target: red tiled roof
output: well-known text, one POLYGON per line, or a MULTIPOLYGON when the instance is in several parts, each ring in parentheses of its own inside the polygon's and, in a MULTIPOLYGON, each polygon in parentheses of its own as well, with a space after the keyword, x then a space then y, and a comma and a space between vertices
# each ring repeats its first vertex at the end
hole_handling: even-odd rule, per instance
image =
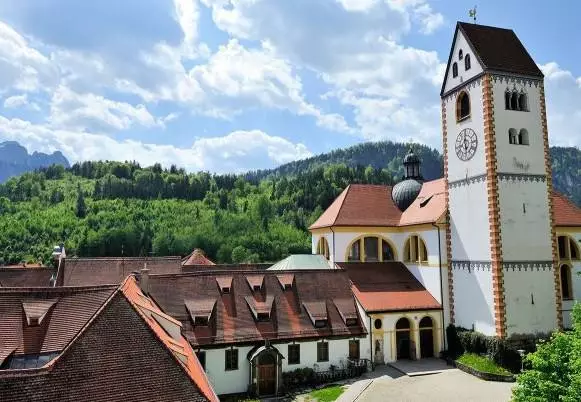
POLYGON ((339 226, 383 226, 392 227, 434 222, 445 212, 445 186, 444 179, 440 179, 423 183, 420 193, 412 205, 402 213, 393 202, 391 194, 391 187, 380 185, 367 185, 359 184, 349 185, 309 229, 339 226))
POLYGON ((16 354, 36 354, 62 350, 76 335, 114 292, 117 286, 101 286, 88 288, 0 288, 0 343, 0 351, 7 348, 16 348, 16 354), (35 305, 47 307, 47 303, 54 304, 46 311, 46 315, 38 326, 29 326, 26 317, 27 311, 31 313, 29 306, 35 305))
POLYGON ((423 183, 422 187, 415 201, 401 214, 399 226, 406 226, 410 225, 436 222, 439 218, 443 216, 446 210, 445 199, 445 179, 440 179, 423 183))
MULTIPOLYGON (((120 286, 103 286, 86 288, 0 289, 0 308, 14 303, 9 301, 19 294, 21 299, 42 298, 42 291, 51 299, 58 294, 59 299, 45 320, 63 328, 61 332, 69 334, 65 342, 50 350, 61 352, 52 360, 39 369, 12 369, 0 371, 0 399, 18 402, 57 401, 69 402, 87 399, 104 402, 153 400, 169 402, 178 400, 197 402, 218 400, 191 347, 179 331, 181 324, 164 314, 138 287, 132 275, 120 286), (67 303, 66 299, 74 295, 78 296, 89 293, 93 303, 67 303), (71 310, 65 315, 56 314, 63 304, 72 304, 76 310, 71 310), (91 310, 90 319, 77 320, 78 315, 85 317, 86 310, 91 310), (105 299, 95 297, 95 293, 105 293, 105 299), (179 330, 174 332, 168 326, 172 325, 179 330)), ((13 332, 1 329, 0 334, 0 356, 9 350, 13 332)), ((13 314, 0 320, 0 325, 6 321, 22 323, 22 311, 18 317, 13 314)))
POLYGON ((410 310, 441 309, 441 305, 437 301, 410 272, 405 265, 399 262, 380 262, 376 263, 339 263, 340 266, 347 270, 352 283, 352 291, 366 312, 376 312, 410 310))
POLYGON ((45 287, 50 285, 50 279, 52 275, 52 271, 50 268, 38 267, 0 267, 0 287, 45 287))
POLYGON ((351 300, 354 309, 355 304, 346 271, 339 270, 297 271, 285 273, 294 275, 293 289, 283 290, 279 281, 280 272, 272 271, 264 271, 263 286, 260 292, 253 291, 249 286, 247 278, 254 271, 206 271, 177 275, 149 275, 149 293, 162 309, 182 323, 185 335, 193 345, 206 346, 210 345, 252 342, 262 342, 266 339, 287 339, 340 336, 359 336, 365 333, 365 329, 360 325, 347 328, 332 300, 341 299, 351 300), (194 326, 184 303, 192 295, 201 298, 217 298, 216 307, 208 326, 194 326), (315 302, 324 304, 328 313, 328 326, 324 328, 315 328, 303 306, 315 302), (257 322, 251 308, 267 311, 272 299, 272 312, 269 322, 257 322), (221 281, 225 277, 231 280, 231 291, 227 294, 221 294, 216 283, 221 281))
POLYGON ((194 251, 184 258, 182 264, 184 266, 207 265, 215 265, 215 263, 206 257, 201 249, 194 249, 194 251))
POLYGON ((391 187, 382 185, 373 185, 351 184, 344 190, 310 228, 311 229, 321 228, 335 226, 397 226, 401 213, 391 198, 391 187))
POLYGON ((553 191, 553 201, 555 224, 557 226, 581 226, 581 209, 571 202, 568 198, 561 194, 553 191))
POLYGON ((157 316, 160 316, 171 322, 176 323, 176 320, 162 312, 149 298, 146 298, 139 288, 133 276, 130 276, 121 287, 122 292, 138 311, 142 318, 149 326, 158 338, 174 356, 184 369, 193 382, 199 389, 208 401, 219 401, 211 385, 190 344, 181 334, 181 323, 177 322, 180 328, 177 336, 173 336, 168 333, 165 328, 160 325, 158 320, 154 320, 147 312, 153 313, 157 316), (144 298, 149 301, 149 307, 144 308, 141 303, 144 298))
POLYGON ((126 277, 134 272, 139 272, 146 264, 151 274, 177 273, 181 273, 181 261, 180 257, 168 256, 170 257, 115 257, 93 258, 66 258, 64 261, 63 272, 59 274, 59 284, 66 286, 87 286, 109 284, 119 284, 123 282, 126 277))

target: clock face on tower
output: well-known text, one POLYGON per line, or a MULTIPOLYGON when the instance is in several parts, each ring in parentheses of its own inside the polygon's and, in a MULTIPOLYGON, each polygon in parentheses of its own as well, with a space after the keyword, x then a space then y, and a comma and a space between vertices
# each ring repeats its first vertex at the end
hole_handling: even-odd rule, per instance
POLYGON ((457 137, 456 141, 455 146, 456 153, 459 159, 463 161, 467 161, 471 159, 474 155, 477 149, 478 141, 476 133, 470 128, 466 128, 461 131, 457 137))

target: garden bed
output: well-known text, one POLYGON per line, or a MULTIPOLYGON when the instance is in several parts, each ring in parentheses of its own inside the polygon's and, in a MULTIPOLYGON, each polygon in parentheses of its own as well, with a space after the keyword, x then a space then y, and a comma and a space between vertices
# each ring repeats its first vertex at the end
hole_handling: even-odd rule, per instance
POLYGON ((475 354, 467 353, 461 356, 455 361, 456 367, 465 372, 487 381, 510 382, 514 382, 515 378, 513 374, 498 365, 492 360, 484 356, 480 356, 475 354))

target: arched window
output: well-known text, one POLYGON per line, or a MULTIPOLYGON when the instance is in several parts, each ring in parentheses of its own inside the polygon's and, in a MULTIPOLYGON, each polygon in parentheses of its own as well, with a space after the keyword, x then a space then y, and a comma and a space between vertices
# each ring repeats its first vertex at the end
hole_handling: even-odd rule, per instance
POLYGON ((364 236, 354 240, 349 249, 347 256, 348 261, 374 262, 383 261, 390 261, 395 260, 395 254, 393 249, 389 242, 381 237, 377 236, 364 236))
POLYGON ((562 260, 578 260, 580 257, 580 253, 575 240, 568 236, 563 235, 558 237, 558 244, 559 258, 562 260))
POLYGON ((568 300, 573 298, 571 283, 571 270, 569 266, 563 263, 560 268, 561 290, 562 294, 562 298, 568 300))
POLYGON ((456 109, 456 116, 458 122, 470 116, 470 102, 468 94, 463 91, 459 95, 457 100, 456 109))
POLYGON ((528 132, 526 129, 522 129, 519 131, 518 140, 519 145, 529 145, 529 139, 528 132))
POLYGON ((528 111, 528 101, 526 93, 522 92, 518 95, 518 100, 519 110, 522 111, 528 111))
POLYGON ((327 240, 325 237, 321 237, 318 242, 317 247, 317 254, 323 255, 326 259, 329 259, 330 255, 329 245, 327 240))
POLYGON ((509 143, 512 144, 517 144, 517 133, 516 129, 512 128, 510 128, 509 131, 509 143))
POLYGON ((510 110, 511 109, 510 104, 511 106, 511 92, 507 89, 505 93, 505 108, 506 110, 510 110))
POLYGON ((420 329, 423 328, 432 328, 433 326, 433 322, 430 316, 424 316, 420 321, 419 325, 420 329))
POLYGON ((463 58, 463 52, 461 48, 459 51, 458 58, 459 56, 459 60, 462 60, 463 58))
POLYGON ((396 330, 409 330, 411 327, 410 322, 407 318, 403 317, 399 319, 396 324, 396 330))
POLYGON ((414 263, 428 263, 428 255, 426 246, 424 241, 420 237, 416 235, 411 235, 407 240, 404 247, 404 261, 414 263))
POLYGON ((513 110, 518 110, 518 95, 516 91, 512 92, 511 94, 510 109, 513 110))
POLYGON ((452 66, 452 70, 453 78, 456 78, 458 75, 458 67, 456 62, 454 62, 452 66))
POLYGON ((469 70, 471 67, 471 63, 470 56, 471 55, 467 54, 464 61, 465 63, 465 70, 469 70))

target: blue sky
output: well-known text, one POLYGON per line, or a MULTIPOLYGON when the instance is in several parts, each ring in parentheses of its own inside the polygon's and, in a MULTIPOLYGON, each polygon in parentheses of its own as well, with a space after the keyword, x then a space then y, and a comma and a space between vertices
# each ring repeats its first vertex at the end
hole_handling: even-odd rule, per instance
MULTIPOLYGON (((181 165, 191 171, 235 172, 268 167, 361 142, 373 140, 416 141, 441 149, 439 90, 456 20, 466 20, 474 1, 440 0, 103 0, 95 2, 72 0, 0 0, 0 140, 17 140, 31 151, 61 150, 71 161, 98 159, 136 160, 147 166, 156 162, 181 165)), ((513 28, 544 73, 551 144, 581 146, 581 30, 575 16, 581 14, 581 3, 570 0, 566 9, 538 1, 486 1, 478 6, 478 23, 513 28)))

